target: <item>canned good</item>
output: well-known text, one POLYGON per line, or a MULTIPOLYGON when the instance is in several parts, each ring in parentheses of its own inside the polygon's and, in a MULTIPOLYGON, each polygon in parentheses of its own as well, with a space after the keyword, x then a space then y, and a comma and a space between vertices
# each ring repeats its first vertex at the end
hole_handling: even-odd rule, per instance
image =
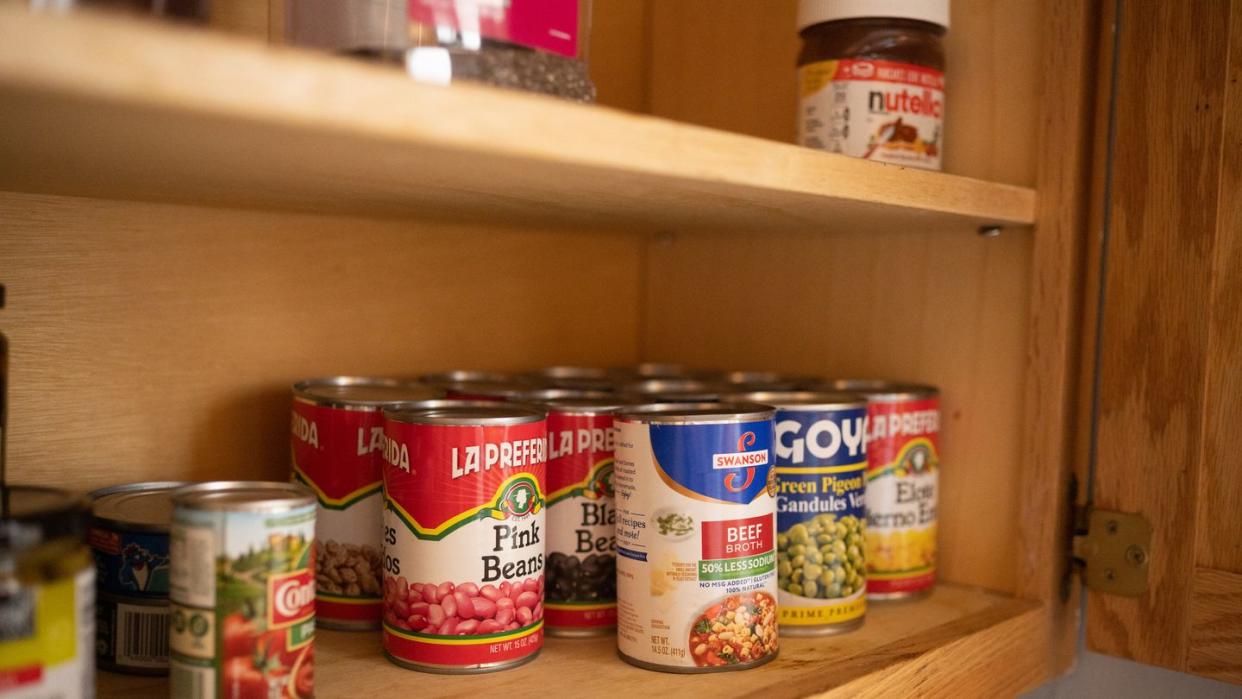
POLYGON ((84 543, 86 508, 84 501, 62 490, 30 486, 0 486, 0 691, 22 697, 94 697, 95 671, 93 648, 94 638, 95 567, 84 543))
POLYGON ((773 410, 765 406, 745 404, 661 404, 623 410, 614 418, 617 429, 614 478, 617 500, 618 651, 623 659, 642 668, 674 672, 704 672, 750 668, 772 660, 778 652, 777 576, 775 522, 777 483, 772 461, 773 410))
POLYGON ((315 626, 314 542, 316 501, 312 493, 300 484, 256 481, 221 481, 191 485, 174 491, 171 534, 170 623, 171 697, 242 699, 248 697, 298 699, 313 696, 313 645, 315 626))
POLYGON ((842 393, 764 391, 734 395, 728 399, 775 406, 775 460, 779 487, 777 523, 778 576, 781 632, 789 636, 833 634, 862 626, 866 608, 865 525, 866 426, 867 400, 859 395, 842 393))
POLYGON ((510 374, 504 372, 480 370, 452 370, 450 371, 425 374, 418 377, 418 381, 425 384, 441 387, 447 384, 474 382, 493 382, 497 383, 510 382, 514 379, 510 374))
POLYGON ((640 396, 654 403, 689 403, 712 402, 719 400, 725 392, 720 385, 689 378, 671 378, 669 379, 650 379, 626 384, 621 387, 623 392, 640 396))
POLYGON ((553 366, 544 368, 521 375, 521 379, 544 387, 607 391, 613 390, 616 384, 616 378, 606 369, 590 367, 564 366, 553 366))
POLYGON ((504 381, 471 381, 451 382, 437 385, 445 391, 445 397, 451 400, 478 401, 495 401, 499 402, 519 400, 527 393, 541 388, 528 382, 513 380, 504 381))
POLYGON ((833 383, 841 389, 864 394, 868 400, 868 441, 866 553, 868 597, 874 600, 919 596, 929 593, 935 582, 938 478, 939 390, 930 386, 863 380, 842 380, 833 383))
POLYGON ((614 413, 624 406, 617 399, 578 399, 548 400, 542 405, 548 409, 548 531, 545 611, 548 634, 560 636, 585 636, 610 633, 616 624, 616 523, 613 485, 614 413))
POLYGON ((427 385, 381 378, 333 377, 299 382, 292 388, 291 437, 292 478, 313 490, 319 503, 316 527, 316 559, 317 623, 324 628, 349 629, 373 629, 379 626, 381 615, 381 589, 382 463, 380 452, 383 432, 381 407, 437 397, 441 390, 427 385))
POLYGON ((816 376, 783 374, 775 371, 729 371, 716 374, 712 379, 735 390, 750 391, 793 391, 810 389, 821 383, 823 379, 816 376))
POLYGON ((96 636, 96 661, 99 666, 113 671, 140 674, 162 675, 168 673, 168 602, 170 569, 169 530, 172 517, 172 491, 187 484, 183 482, 148 482, 109 487, 91 492, 91 520, 87 539, 92 551, 97 570, 96 636))
POLYGON ((662 362, 644 362, 628 367, 617 368, 611 371, 613 375, 621 379, 637 380, 667 378, 691 378, 692 370, 688 367, 681 364, 662 362))
POLYGON ((547 422, 543 410, 533 406, 472 401, 432 401, 405 409, 385 411, 384 461, 385 515, 384 538, 384 609, 383 642, 386 655, 399 666, 447 674, 485 672, 515 666, 533 659, 542 647, 545 546, 545 490, 547 466, 547 422))

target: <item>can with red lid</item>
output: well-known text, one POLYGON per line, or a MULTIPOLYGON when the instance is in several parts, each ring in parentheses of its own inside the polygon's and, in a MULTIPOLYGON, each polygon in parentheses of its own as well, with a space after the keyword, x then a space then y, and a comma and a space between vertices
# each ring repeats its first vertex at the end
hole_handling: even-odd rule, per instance
POLYGON ((509 668, 532 659, 542 647, 545 546, 545 489, 547 473, 547 420, 543 409, 525 404, 437 400, 385 411, 383 444, 385 509, 384 514, 384 608, 383 643, 386 655, 398 665, 418 670, 447 673, 477 673, 509 668))
POLYGON ((291 430, 292 479, 309 487, 317 496, 316 555, 317 624, 323 627, 339 629, 373 629, 379 626, 381 615, 381 585, 382 463, 379 450, 383 436, 381 408, 440 396, 437 388, 410 381, 381 378, 333 377, 300 382, 293 387, 291 430))

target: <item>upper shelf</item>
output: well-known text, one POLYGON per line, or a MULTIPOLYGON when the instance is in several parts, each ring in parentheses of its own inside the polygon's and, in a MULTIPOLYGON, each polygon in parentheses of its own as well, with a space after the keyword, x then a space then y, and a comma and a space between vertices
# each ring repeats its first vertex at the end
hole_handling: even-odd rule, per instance
POLYGON ((784 144, 612 110, 473 86, 435 87, 415 84, 397 70, 193 30, 101 16, 31 14, 15 2, 0 9, 0 190, 379 216, 426 216, 476 220, 575 224, 610 227, 877 230, 1034 222, 1035 193, 1031 189, 856 160, 784 144))

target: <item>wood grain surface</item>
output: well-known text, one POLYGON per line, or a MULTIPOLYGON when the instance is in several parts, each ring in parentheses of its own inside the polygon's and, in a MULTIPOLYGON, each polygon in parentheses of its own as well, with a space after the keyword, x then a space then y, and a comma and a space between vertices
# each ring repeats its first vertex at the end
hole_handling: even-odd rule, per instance
POLYGON ((312 216, 6 194, 0 196, 0 277, 8 287, 2 325, 11 345, 8 474, 14 482, 52 483, 75 489, 152 479, 288 478, 288 387, 298 379, 331 374, 406 375, 463 367, 518 369, 557 363, 620 365, 637 361, 639 242, 636 236, 567 230, 532 230, 312 216))
POLYGON ((1191 595, 1189 648, 1186 671, 1242 685, 1242 574, 1202 568, 1194 570, 1191 595))
MULTIPOLYGON (((882 695, 900 688, 927 687, 927 694, 948 694, 951 687, 979 696, 1021 690, 1032 685, 1031 662, 1022 639, 1030 639, 1038 621, 1037 605, 969 588, 942 585, 928 600, 872 606, 863 628, 850 634, 812 639, 781 638, 781 651, 775 661, 748 671, 689 675, 648 671, 628 665, 617 657, 615 636, 592 639, 548 639, 540 657, 529 664, 500 674, 465 676, 432 675, 399 668, 383 658, 378 634, 316 631, 316 694, 324 697, 373 696, 410 692, 447 699, 470 698, 492 689, 513 697, 545 697, 550 689, 578 696, 614 696, 621 687, 627 696, 730 697, 777 699, 786 697, 882 695), (990 667, 1007 667, 1004 673, 983 671, 990 667)), ((168 680, 99 672, 98 697, 104 699, 162 695, 168 680)))

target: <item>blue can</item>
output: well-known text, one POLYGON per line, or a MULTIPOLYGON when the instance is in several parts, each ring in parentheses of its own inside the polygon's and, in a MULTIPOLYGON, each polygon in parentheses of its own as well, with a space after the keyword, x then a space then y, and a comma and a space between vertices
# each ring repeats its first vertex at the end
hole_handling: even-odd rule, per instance
POLYGON ((96 658, 100 667, 114 671, 138 674, 168 674, 168 602, 170 573, 169 536, 172 509, 171 492, 184 482, 149 482, 108 487, 91 493, 92 515, 88 538, 97 569, 96 658))
POLYGON ((791 391, 769 391, 740 394, 729 399, 769 405, 776 408, 774 453, 779 492, 777 502, 777 561, 781 630, 785 635, 823 635, 843 632, 863 625, 866 608, 865 530, 866 422, 867 406, 865 397, 842 393, 791 391))

